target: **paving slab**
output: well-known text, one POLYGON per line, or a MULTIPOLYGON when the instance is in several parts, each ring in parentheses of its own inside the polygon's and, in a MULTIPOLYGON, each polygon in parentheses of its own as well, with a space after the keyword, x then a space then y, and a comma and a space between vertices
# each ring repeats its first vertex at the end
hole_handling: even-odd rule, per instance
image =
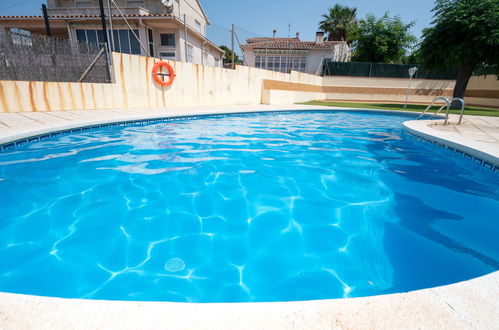
POLYGON ((461 125, 457 125, 458 116, 450 115, 449 124, 444 126, 444 120, 416 120, 405 122, 404 127, 412 133, 427 140, 438 143, 477 158, 495 166, 495 168, 499 168, 499 117, 466 116, 461 125))

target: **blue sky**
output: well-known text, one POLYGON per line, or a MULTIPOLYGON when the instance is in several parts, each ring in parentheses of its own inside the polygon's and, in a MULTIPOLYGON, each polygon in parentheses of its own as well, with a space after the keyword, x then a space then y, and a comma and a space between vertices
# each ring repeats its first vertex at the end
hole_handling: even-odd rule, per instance
MULTIPOLYGON (((288 37, 288 24, 291 24, 291 35, 294 36, 296 32, 300 32, 302 40, 314 40, 321 14, 326 13, 327 9, 337 3, 348 6, 357 8, 359 19, 370 13, 381 17, 387 10, 392 15, 399 15, 404 22, 416 21, 415 25, 412 30, 413 34, 420 38, 422 29, 428 26, 432 18, 431 10, 434 4, 434 0, 360 0, 338 1, 316 0, 257 0, 237 1, 215 0, 201 0, 210 20, 213 25, 208 30, 210 38, 217 44, 228 44, 230 40, 230 34, 222 28, 230 28, 232 22, 236 24, 241 42, 247 38, 255 36, 270 36, 273 29, 277 29, 280 37, 288 37)), ((41 0, 0 0, 0 15, 19 15, 40 14, 41 0), (11 6, 16 6, 9 9, 3 9, 11 6)))

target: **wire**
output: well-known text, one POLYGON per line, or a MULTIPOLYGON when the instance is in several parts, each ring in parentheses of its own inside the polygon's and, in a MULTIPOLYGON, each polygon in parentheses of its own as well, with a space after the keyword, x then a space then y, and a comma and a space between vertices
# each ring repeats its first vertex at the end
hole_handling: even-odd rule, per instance
POLYGON ((242 53, 244 61, 244 63, 247 67, 248 66, 247 62, 246 57, 242 48, 241 45, 239 38, 237 34, 238 33, 234 33, 240 49, 242 53))
POLYGON ((254 32, 237 25, 236 26, 239 30, 255 36, 258 37, 265 37, 261 35, 262 34, 256 33, 254 32))
POLYGON ((18 4, 13 4, 13 5, 2 8, 0 8, 0 11, 2 11, 17 7, 21 5, 30 1, 34 1, 32 0, 26 0, 22 1, 17 3, 18 4))
POLYGON ((151 56, 151 55, 147 49, 142 43, 140 39, 136 34, 134 31, 134 30, 125 17, 123 13, 116 3, 115 0, 111 0, 111 1, 122 17, 122 18, 128 26, 129 28, 129 30, 137 40, 144 51, 150 58, 151 56))
POLYGON ((222 29, 228 32, 231 32, 231 29, 226 28, 222 26, 215 24, 211 23, 210 22, 209 27, 212 27, 222 29))
MULTIPOLYGON (((253 32, 240 26, 236 25, 235 26, 237 29, 248 34, 253 35, 257 37, 265 37, 257 33, 253 32)), ((228 32, 229 32, 233 31, 229 28, 226 28, 226 27, 211 23, 210 24, 209 26, 212 27, 222 29, 228 32)))

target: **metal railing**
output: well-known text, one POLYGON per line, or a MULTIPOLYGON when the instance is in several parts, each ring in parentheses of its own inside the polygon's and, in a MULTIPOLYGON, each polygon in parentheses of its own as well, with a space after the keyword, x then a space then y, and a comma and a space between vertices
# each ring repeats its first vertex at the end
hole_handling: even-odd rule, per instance
POLYGON ((449 100, 450 105, 451 104, 455 101, 457 101, 461 103, 461 109, 458 124, 456 125, 460 125, 462 122, 463 117, 464 115, 465 101, 461 98, 456 97, 449 100))
POLYGON ((441 101, 445 102, 445 104, 439 108, 436 112, 431 115, 429 119, 433 119, 436 116, 445 108, 447 107, 443 126, 448 124, 449 115, 452 102, 457 101, 461 103, 461 109, 459 119, 457 125, 461 125, 464 114, 465 102, 464 100, 460 98, 455 97, 457 98, 448 99, 444 97, 436 97, 428 106, 418 117, 417 120, 421 119, 430 109, 437 101, 441 101))
POLYGON ((431 115, 429 119, 431 119, 435 117, 443 108, 447 107, 446 115, 444 125, 446 125, 448 120, 448 116, 450 108, 450 103, 448 99, 444 97, 438 97, 433 100, 432 101, 424 111, 418 116, 418 120, 422 118, 434 104, 438 101, 444 101, 445 103, 442 107, 438 109, 435 113, 431 115))

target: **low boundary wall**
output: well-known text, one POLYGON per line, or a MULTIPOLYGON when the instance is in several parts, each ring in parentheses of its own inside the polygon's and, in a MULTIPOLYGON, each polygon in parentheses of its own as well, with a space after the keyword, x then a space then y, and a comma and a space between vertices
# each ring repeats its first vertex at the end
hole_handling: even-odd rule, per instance
MULTIPOLYGON (((0 81, 0 112, 26 112, 72 110, 113 109, 157 109, 184 106, 218 106, 264 104, 276 105, 327 99, 338 101, 353 101, 404 102, 409 79, 387 78, 331 77, 322 77, 296 72, 288 74, 242 66, 237 66, 236 70, 226 69, 179 62, 170 62, 175 69, 176 79, 170 87, 157 86, 152 79, 152 68, 157 59, 140 56, 113 53, 115 82, 110 84, 21 81, 0 81)), ((499 82, 494 76, 472 77, 466 96, 467 104, 499 107, 499 82)), ((455 81, 443 80, 417 80, 413 81, 409 96, 409 102, 428 103, 437 96, 451 96, 455 81)))
MULTIPOLYGON (((23 81, 0 81, 0 112, 28 112, 69 110, 163 108, 182 106, 197 106, 262 104, 262 87, 264 79, 309 84, 322 84, 322 77, 295 72, 288 74, 241 66, 235 70, 178 62, 170 62, 177 74, 172 86, 164 87, 155 84, 152 77, 152 68, 157 59, 132 55, 113 53, 115 76, 115 82, 110 84, 94 83, 74 83, 23 81)), ((317 95, 309 95, 306 100, 314 99, 317 95)), ((293 103, 283 99, 282 103, 293 103)))

